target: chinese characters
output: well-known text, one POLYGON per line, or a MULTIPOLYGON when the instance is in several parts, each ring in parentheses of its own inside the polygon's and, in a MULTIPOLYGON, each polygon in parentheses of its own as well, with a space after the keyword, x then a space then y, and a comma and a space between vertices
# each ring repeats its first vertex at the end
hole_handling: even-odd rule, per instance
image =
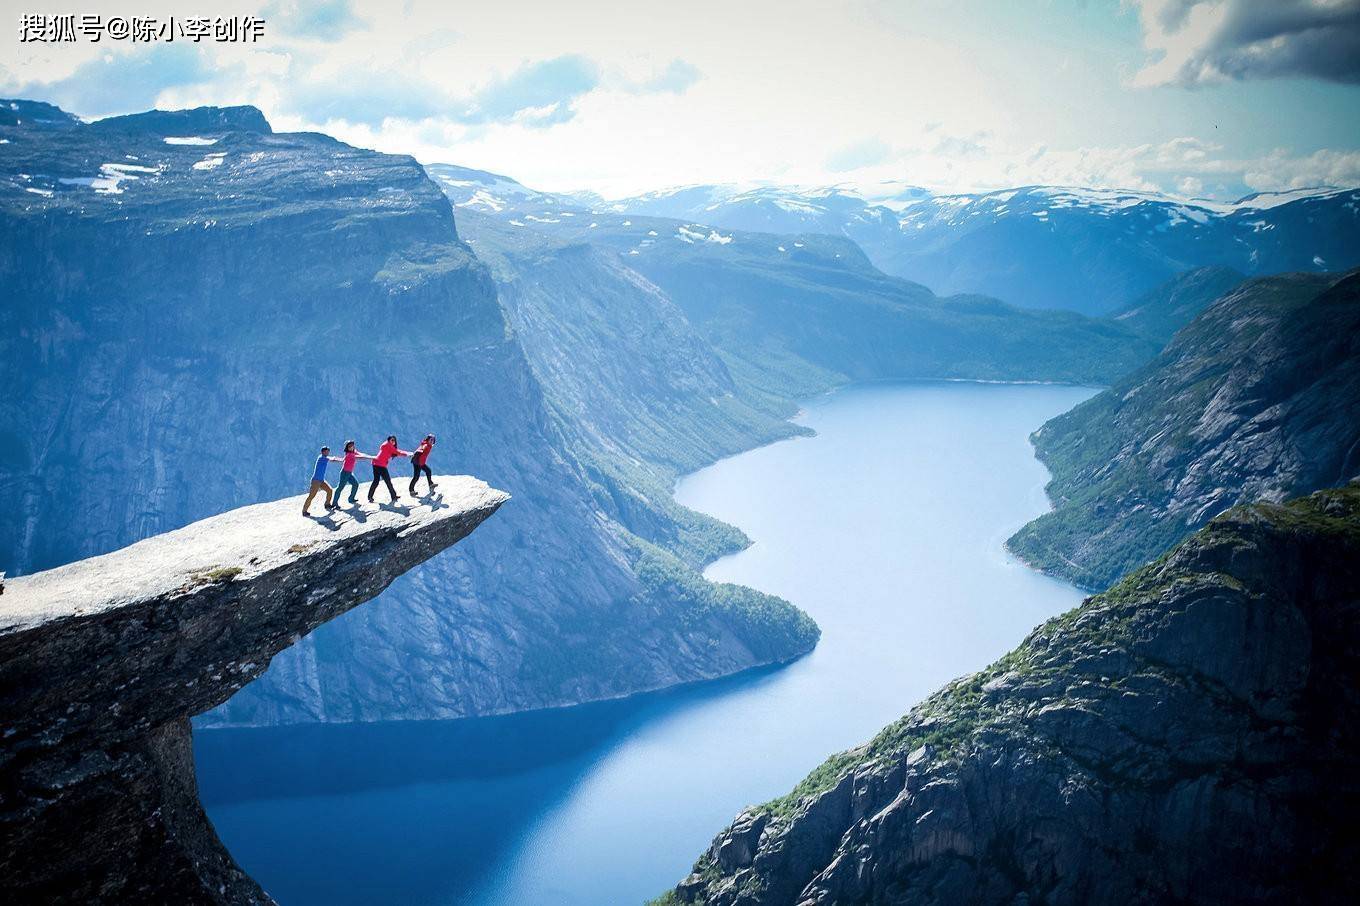
POLYGON ((263 38, 265 19, 255 16, 223 17, 173 16, 163 19, 152 17, 130 17, 68 14, 62 15, 24 14, 20 17, 19 32, 21 43, 71 43, 81 40, 97 43, 103 40, 141 42, 172 42, 178 39, 198 43, 209 41, 220 43, 256 43, 263 38))

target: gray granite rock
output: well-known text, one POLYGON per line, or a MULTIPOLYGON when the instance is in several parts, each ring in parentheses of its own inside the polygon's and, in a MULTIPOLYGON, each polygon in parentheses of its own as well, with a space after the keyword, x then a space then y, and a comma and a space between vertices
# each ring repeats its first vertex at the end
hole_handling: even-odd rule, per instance
POLYGON ((1055 508, 1022 528, 1007 542, 1011 550, 1036 566, 1094 590, 1105 588, 1123 574, 1163 551, 1232 505, 1262 500, 1276 502, 1360 477, 1360 295, 1360 271, 1346 274, 1288 274, 1248 281, 1225 294, 1179 332, 1154 361, 1120 380, 1108 390, 1044 424, 1032 437, 1038 454, 1054 476, 1047 489, 1055 508))
POLYGON ((438 493, 416 504, 354 508, 321 517, 302 517, 300 497, 237 509, 104 555, 9 581, 0 610, 0 876, 6 902, 107 902, 254 903, 269 899, 223 849, 197 801, 189 718, 224 701, 265 670, 274 656, 323 623, 380 594, 394 578, 462 540, 507 499, 507 495, 469 477, 440 476, 438 493))

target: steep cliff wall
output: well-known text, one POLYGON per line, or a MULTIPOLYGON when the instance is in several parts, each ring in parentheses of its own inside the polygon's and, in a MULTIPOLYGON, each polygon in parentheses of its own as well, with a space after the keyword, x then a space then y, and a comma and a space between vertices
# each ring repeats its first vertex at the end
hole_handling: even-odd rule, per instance
POLYGON ((413 159, 356 149, 317 134, 276 135, 255 109, 238 109, 137 115, 87 125, 37 116, 0 128, 9 143, 0 147, 0 280, 13 304, 0 307, 0 381, 25 391, 0 397, 0 570, 31 571, 106 551, 230 507, 304 487, 317 446, 354 437, 368 451, 393 431, 407 447, 428 430, 440 435, 432 465, 477 474, 515 494, 515 504, 451 557, 414 571, 373 606, 336 621, 278 658, 266 678, 202 720, 225 724, 457 717, 572 704, 709 678, 805 653, 816 640, 815 625, 785 601, 708 584, 664 551, 650 550, 609 512, 612 498, 570 446, 560 409, 550 403, 505 317, 488 271, 459 239, 449 203, 413 159))
POLYGON ((1224 295, 1179 332, 1156 359, 1097 396, 1046 423, 1032 436, 1038 455, 1054 475, 1047 489, 1055 508, 1026 525, 1007 542, 1010 549, 1039 568, 1097 590, 1172 545, 1233 504, 1262 500, 1274 501, 1345 482, 1360 474, 1360 283, 1360 272, 1343 275, 1289 274, 1249 281, 1224 295))
POLYGON ((863 747, 832 757, 783 799, 744 812, 698 861, 694 873, 662 901, 750 906, 834 904, 1349 903, 1360 880, 1360 839, 1353 831, 1360 790, 1353 766, 1360 749, 1360 693, 1355 666, 1360 655, 1360 484, 1282 505, 1262 504, 1229 510, 1163 558, 1031 633, 1024 643, 986 670, 948 685, 863 747))
POLYGON ((0 601, 0 881, 7 902, 255 903, 269 900, 223 849, 197 802, 188 718, 220 704, 265 670, 274 656, 317 627, 379 594, 397 576, 460 541, 500 507, 507 495, 473 478, 442 476, 437 494, 417 502, 344 511, 313 520, 302 517, 300 496, 233 510, 109 554, 8 581, 0 601))

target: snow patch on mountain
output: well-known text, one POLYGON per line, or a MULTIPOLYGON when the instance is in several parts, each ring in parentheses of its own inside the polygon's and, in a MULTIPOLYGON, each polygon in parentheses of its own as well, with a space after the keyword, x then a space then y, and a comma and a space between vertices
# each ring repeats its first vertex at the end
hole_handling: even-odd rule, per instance
POLYGON ((154 174, 159 172, 159 168, 128 164, 106 163, 101 165, 99 175, 94 177, 73 177, 59 178, 58 182, 63 185, 88 187, 100 194, 122 194, 121 183, 140 178, 138 174, 154 174))

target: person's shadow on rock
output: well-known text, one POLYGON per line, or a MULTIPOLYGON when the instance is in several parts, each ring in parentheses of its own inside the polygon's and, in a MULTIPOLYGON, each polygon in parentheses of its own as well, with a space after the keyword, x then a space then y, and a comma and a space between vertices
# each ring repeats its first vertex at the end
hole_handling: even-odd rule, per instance
POLYGON ((308 518, 325 528, 331 531, 337 531, 341 528, 341 524, 335 520, 333 513, 329 512, 323 515, 314 515, 306 514, 308 518))

